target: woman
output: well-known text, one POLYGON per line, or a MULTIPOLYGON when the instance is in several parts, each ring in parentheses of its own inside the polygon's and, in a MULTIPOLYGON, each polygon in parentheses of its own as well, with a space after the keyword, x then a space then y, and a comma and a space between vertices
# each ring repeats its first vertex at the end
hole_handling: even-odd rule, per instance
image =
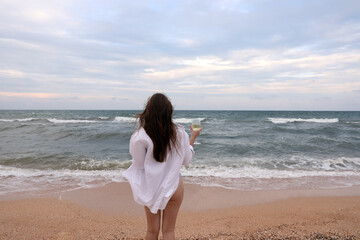
POLYGON ((140 127, 132 136, 130 140, 130 153, 132 156, 132 165, 127 169, 123 175, 129 182, 132 189, 134 200, 139 204, 144 206, 147 220, 147 226, 146 239, 158 239, 160 229, 161 215, 162 210, 162 233, 164 239, 175 239, 175 225, 178 212, 183 199, 184 189, 180 173, 180 169, 182 165, 189 165, 194 153, 193 146, 196 138, 202 129, 195 131, 190 127, 191 131, 191 135, 190 139, 183 126, 174 124, 172 120, 173 106, 166 96, 159 93, 157 93, 150 97, 143 112, 138 115, 140 127))

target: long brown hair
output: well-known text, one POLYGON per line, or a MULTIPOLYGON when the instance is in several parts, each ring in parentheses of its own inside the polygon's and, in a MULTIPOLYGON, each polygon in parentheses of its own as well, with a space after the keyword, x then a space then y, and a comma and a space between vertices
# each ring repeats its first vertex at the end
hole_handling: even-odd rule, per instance
POLYGON ((137 116, 139 119, 140 127, 143 127, 146 132, 151 139, 154 145, 153 152, 153 156, 156 161, 160 162, 164 162, 166 160, 167 150, 171 151, 174 146, 176 149, 176 125, 172 122, 173 107, 170 101, 165 95, 160 93, 156 93, 149 98, 144 111, 137 116))

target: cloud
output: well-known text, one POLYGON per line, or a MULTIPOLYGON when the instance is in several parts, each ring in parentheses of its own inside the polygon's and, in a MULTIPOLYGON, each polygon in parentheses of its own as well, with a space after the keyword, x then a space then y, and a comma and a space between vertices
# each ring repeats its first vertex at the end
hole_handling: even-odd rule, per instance
POLYGON ((49 93, 37 93, 29 92, 25 93, 17 92, 0 92, 0 96, 3 97, 11 97, 28 98, 45 98, 45 99, 58 97, 60 96, 59 94, 49 93))
POLYGON ((7 108, 18 108, 27 100, 26 108, 37 108, 41 103, 32 101, 50 99, 48 103, 42 102, 41 106, 62 108, 56 99, 64 100, 64 107, 89 108, 93 106, 111 108, 128 107, 141 108, 148 95, 158 91, 168 93, 176 99, 178 108, 209 108, 208 103, 218 108, 225 105, 232 109, 268 109, 278 108, 327 109, 333 106, 347 108, 349 102, 354 102, 353 109, 359 110, 358 94, 353 89, 359 89, 360 48, 360 18, 357 14, 360 10, 360 3, 356 0, 343 2, 333 1, 241 1, 229 0, 208 2, 204 0, 190 1, 79 1, 3 1, 0 5, 0 47, 1 51, 0 72, 1 97, 7 108), (199 97, 207 100, 194 102, 190 99, 199 97), (301 104, 294 97, 307 98, 301 104), (333 99, 327 108, 327 99, 333 99))
POLYGON ((15 78, 24 76, 24 73, 20 71, 16 70, 6 69, 0 69, 0 77, 8 77, 15 78))
POLYGON ((283 50, 267 50, 251 49, 253 50, 237 51, 232 52, 225 58, 221 58, 213 56, 196 57, 195 59, 180 59, 176 58, 171 61, 176 66, 168 70, 161 70, 157 71, 156 68, 145 69, 142 77, 153 82, 164 80, 176 79, 179 81, 176 86, 182 89, 190 89, 194 87, 202 87, 196 91, 213 89, 212 92, 221 93, 241 93, 254 91, 255 88, 258 91, 274 92, 285 91, 309 93, 317 92, 322 93, 333 93, 346 92, 360 86, 360 84, 357 80, 360 74, 356 67, 360 60, 360 52, 348 52, 323 55, 316 54, 309 52, 305 55, 300 51, 296 54, 292 51, 287 49, 283 50), (225 78, 229 74, 240 77, 225 78), (196 76, 196 80, 186 80, 196 76), (207 76, 219 76, 212 79, 207 76), (354 63, 354 67, 350 66, 354 63))

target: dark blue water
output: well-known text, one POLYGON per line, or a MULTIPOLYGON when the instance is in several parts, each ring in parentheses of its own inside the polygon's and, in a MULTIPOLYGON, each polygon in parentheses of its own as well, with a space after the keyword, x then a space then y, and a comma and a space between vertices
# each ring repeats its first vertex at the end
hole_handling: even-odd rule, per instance
MULTIPOLYGON (((183 168, 182 175, 194 182, 215 181, 215 184, 236 187, 243 184, 239 180, 250 179, 277 179, 323 177, 341 178, 342 186, 358 184, 360 176, 360 112, 334 112, 236 111, 175 111, 174 121, 185 126, 188 131, 193 118, 200 119, 204 129, 195 144, 195 154, 191 168, 183 168)), ((0 116, 0 192, 18 191, 23 182, 36 184, 42 181, 61 183, 75 181, 78 186, 96 181, 122 181, 121 173, 131 164, 131 157, 128 152, 129 139, 133 131, 137 128, 134 116, 139 111, 8 111, 2 110, 0 116)))

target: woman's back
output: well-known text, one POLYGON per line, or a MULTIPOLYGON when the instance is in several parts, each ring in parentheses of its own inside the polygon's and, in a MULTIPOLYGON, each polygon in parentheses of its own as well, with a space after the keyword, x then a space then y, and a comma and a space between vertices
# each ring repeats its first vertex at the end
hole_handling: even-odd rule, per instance
POLYGON ((182 165, 189 165, 193 154, 193 149, 189 143, 189 136, 185 131, 184 127, 180 125, 176 125, 176 129, 177 137, 176 142, 178 149, 172 148, 172 150, 167 152, 166 158, 164 162, 159 162, 155 160, 152 153, 153 149, 153 142, 143 128, 141 128, 132 135, 130 142, 130 153, 133 158, 133 163, 129 169, 124 173, 124 177, 128 180, 132 188, 135 201, 142 205, 148 206, 152 213, 156 213, 158 209, 164 209, 169 199, 176 190, 179 182, 179 173, 182 165))

